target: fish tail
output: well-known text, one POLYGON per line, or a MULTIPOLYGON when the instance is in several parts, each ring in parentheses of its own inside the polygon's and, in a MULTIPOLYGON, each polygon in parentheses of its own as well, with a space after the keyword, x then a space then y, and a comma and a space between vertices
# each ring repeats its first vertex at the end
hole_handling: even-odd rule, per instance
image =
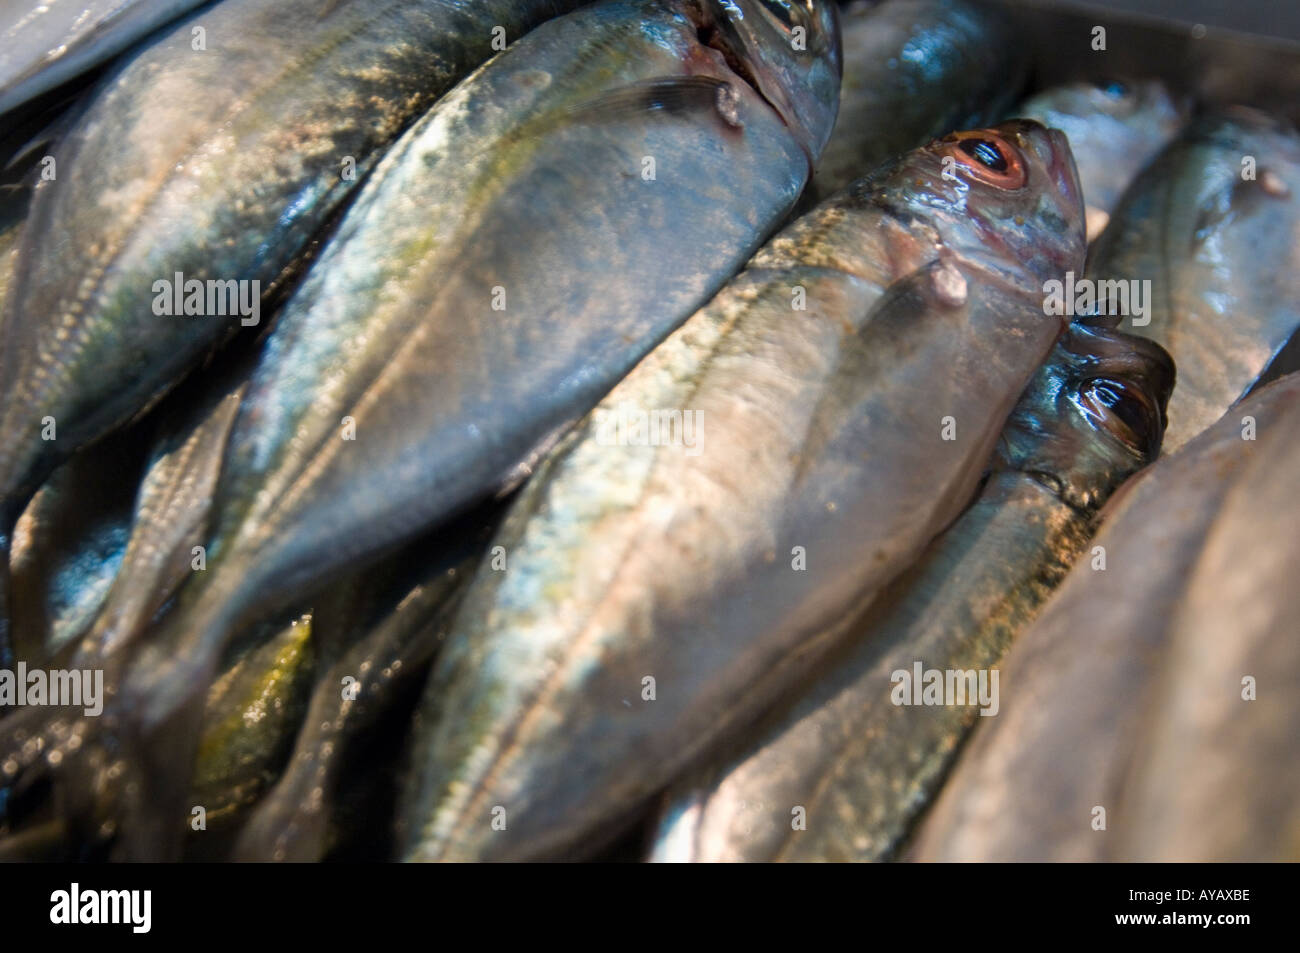
POLYGON ((123 688, 125 705, 121 736, 124 769, 132 775, 121 809, 121 828, 113 859, 132 861, 179 861, 188 821, 202 805, 187 804, 198 751, 206 699, 222 653, 241 616, 233 606, 237 600, 224 588, 208 586, 170 619, 160 645, 168 647, 163 655, 149 646, 139 654, 123 688))

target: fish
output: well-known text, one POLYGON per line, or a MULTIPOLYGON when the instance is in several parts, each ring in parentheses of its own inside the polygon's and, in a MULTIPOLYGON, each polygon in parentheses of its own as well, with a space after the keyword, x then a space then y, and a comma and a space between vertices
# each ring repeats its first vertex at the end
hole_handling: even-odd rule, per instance
POLYGON ((1206 537, 1183 599, 1170 619, 1151 619, 1152 625, 1168 624, 1169 648, 1149 694, 1147 711, 1121 792, 1108 856, 1125 860, 1163 862, 1293 862, 1300 859, 1300 814, 1296 807, 1300 784, 1300 713, 1294 688, 1300 673, 1300 649, 1296 637, 1298 601, 1293 572, 1300 563, 1300 506, 1294 493, 1296 473, 1300 473, 1300 408, 1293 407, 1282 421, 1257 433, 1258 449, 1227 495, 1206 537))
POLYGON ((1087 546, 1097 513, 1114 489, 1158 454, 1165 405, 1175 374, 1168 355, 1151 341, 1075 320, 1020 399, 1004 430, 986 482, 975 502, 866 610, 843 649, 830 655, 798 690, 764 716, 760 728, 747 729, 732 753, 673 786, 660 812, 651 859, 660 862, 877 861, 890 859, 938 789, 963 739, 983 714, 996 715, 997 684, 984 674, 992 696, 967 693, 960 704, 912 707, 913 670, 988 673, 1087 546))
MULTIPOLYGON (((245 358, 236 353, 214 362, 205 376, 181 386, 151 415, 77 455, 61 466, 35 497, 17 524, 13 553, 15 634, 26 658, 52 658, 60 668, 102 670, 108 691, 115 692, 131 651, 187 575, 203 566, 201 549, 215 481, 246 374, 245 358)), ((23 789, 52 774, 61 788, 95 790, 100 797, 94 812, 105 815, 102 803, 122 771, 103 768, 97 757, 86 771, 107 776, 92 782, 83 776, 85 753, 94 744, 112 744, 117 725, 112 709, 90 718, 80 709, 47 707, 22 710, 0 725, 0 758, 6 783, 23 789)))
POLYGON ((201 5, 207 0, 82 0, 70 3, 65 0, 52 0, 40 3, 9 2, 0 16, 0 115, 11 112, 39 96, 107 62, 170 21, 201 5))
POLYGON ((1121 300, 1112 309, 1127 314, 1123 328, 1158 342, 1175 358, 1180 382, 1171 399, 1164 452, 1172 452, 1219 419, 1230 406, 1243 397, 1296 330, 1300 297, 1300 134, 1286 122, 1245 107, 1232 107, 1199 117, 1134 180, 1090 255, 1087 274, 1101 298, 1104 282, 1122 282, 1118 291, 1128 291, 1129 307, 1121 300), (1136 315, 1131 299, 1146 286, 1144 315, 1136 315))
POLYGON ((883 163, 954 130, 976 127, 998 120, 1018 95, 1027 67, 1008 20, 994 9, 958 0, 889 0, 878 4, 852 3, 841 14, 844 71, 837 122, 801 204, 809 209, 883 163))
MULTIPOLYGON (((392 772, 358 772, 354 766, 382 742, 379 733, 396 734, 394 718, 409 715, 465 584, 490 540, 500 506, 491 506, 488 514, 475 513, 458 522, 450 544, 419 540, 392 562, 412 567, 399 577, 416 580, 398 587, 399 599, 380 600, 378 606, 353 624, 363 635, 345 640, 345 652, 318 678, 309 709, 282 776, 251 811, 232 850, 232 859, 241 861, 316 862, 360 839, 363 825, 346 823, 344 803, 353 787, 369 788, 390 780, 392 772)), ((374 576, 395 575, 390 567, 361 574, 367 591, 375 591, 374 576)))
POLYGON ((1077 179, 1065 138, 1031 122, 952 134, 881 169, 780 232, 720 293, 647 357, 543 463, 522 490, 494 544, 507 556, 504 573, 479 568, 427 683, 402 813, 405 860, 505 860, 571 858, 595 848, 728 730, 753 716, 843 634, 844 624, 969 503, 1010 410, 1064 327, 1042 307, 1041 282, 1082 261, 1085 245, 1077 179), (646 427, 651 410, 660 415, 653 441, 646 427))
POLYGON ((231 633, 278 610, 305 592, 520 482, 535 457, 732 274, 792 206, 833 123, 839 72, 834 4, 775 0, 698 4, 681 0, 608 0, 542 24, 456 87, 401 137, 380 162, 270 331, 232 429, 215 494, 205 573, 192 574, 167 621, 135 657, 121 703, 140 732, 141 766, 156 756, 157 777, 188 757, 199 695, 231 633), (805 50, 792 47, 792 30, 804 29, 805 50))
MULTIPOLYGON (((0 332, 0 553, 7 553, 12 524, 36 489, 62 459, 144 412, 212 350, 241 330, 262 326, 262 298, 270 305, 299 271, 314 237, 328 225, 386 148, 445 91, 493 53, 496 40, 514 39, 538 22, 575 5, 576 0, 380 0, 224 0, 179 21, 117 64, 105 75, 55 140, 32 197, 0 332)), ((0 566, 0 646, 5 642, 7 581, 0 566)))
POLYGON ((1092 242, 1104 229, 1127 187, 1143 169, 1178 133, 1188 118, 1188 104, 1183 98, 1175 96, 1162 81, 1153 79, 1114 79, 1064 84, 1040 92, 1021 103, 1013 114, 1038 121, 1050 128, 1060 128, 1067 136, 1075 156, 1086 205, 1088 241, 1092 242))
MULTIPOLYGON (((1152 752, 1141 739, 1171 716, 1152 707, 1164 696, 1155 686, 1183 676, 1183 663, 1174 669, 1177 619, 1220 586, 1201 575, 1208 542, 1225 523, 1225 513, 1255 467, 1275 458, 1268 441, 1292 441, 1300 405, 1300 376, 1292 375, 1263 388, 1175 453, 1163 457, 1124 486, 1107 505, 1089 557, 1077 563, 1036 619, 1012 646, 1002 663, 1001 711, 974 730, 945 785, 903 856, 916 861, 1086 861, 1136 859, 1116 836, 1129 817, 1129 774, 1152 752), (1254 426, 1257 440, 1242 439, 1254 426)), ((1238 618, 1243 634, 1239 658, 1260 660, 1259 624, 1269 622, 1284 596, 1276 590, 1253 619, 1238 618)), ((1258 557, 1243 556, 1254 569, 1267 570, 1273 554, 1285 550, 1276 531, 1256 540, 1258 557)), ((1196 721, 1180 725, 1188 733, 1219 717, 1224 701, 1202 695, 1196 721)), ((1220 689, 1241 693, 1240 671, 1219 669, 1220 689)), ((1214 776, 1163 778, 1166 784, 1205 784, 1214 776)), ((1211 843, 1220 836, 1209 832, 1187 846, 1211 843)), ((1208 684, 1200 675, 1188 681, 1189 688, 1208 684)), ((1277 576, 1261 572, 1261 586, 1277 576)))

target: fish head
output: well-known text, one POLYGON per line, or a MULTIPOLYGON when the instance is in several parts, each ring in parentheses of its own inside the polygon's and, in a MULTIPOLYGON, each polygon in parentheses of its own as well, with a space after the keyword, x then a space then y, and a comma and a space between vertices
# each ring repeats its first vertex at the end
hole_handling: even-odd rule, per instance
POLYGON ((1025 472, 1052 488, 1064 502, 1083 511, 1094 512, 1120 483, 1158 456, 1166 423, 1166 406, 1176 378, 1173 361, 1164 349, 1151 340, 1120 332, 1107 318, 1080 317, 1071 324, 1025 390, 1007 422, 999 444, 997 467, 1025 472))
POLYGON ((1044 281, 1061 278, 1066 271, 1082 272, 1086 247, 1082 195, 1073 157, 1065 135, 1031 120, 1013 120, 993 127, 953 133, 901 158, 892 168, 869 180, 877 201, 884 201, 898 212, 923 217, 933 225, 941 244, 971 267, 993 275, 1030 293, 1042 293, 1044 281))
POLYGON ((838 4, 832 0, 688 0, 688 8, 705 44, 721 52, 734 72, 756 89, 790 129, 813 164, 821 154, 833 129, 838 109, 842 62, 838 4))
POLYGON ((1057 87, 1029 102, 1035 107, 1032 115, 1041 116, 1049 127, 1058 127, 1069 133, 1071 121, 1089 121, 1100 115, 1125 123, 1163 139, 1170 138, 1186 118, 1189 105, 1185 99, 1175 96, 1163 81, 1152 79, 1128 79, 1112 78, 1093 82, 1080 82, 1057 87))

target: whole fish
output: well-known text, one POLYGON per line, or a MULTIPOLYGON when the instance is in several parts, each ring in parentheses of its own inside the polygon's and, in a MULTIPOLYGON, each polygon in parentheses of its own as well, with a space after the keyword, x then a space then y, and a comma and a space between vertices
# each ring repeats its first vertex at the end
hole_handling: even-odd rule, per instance
POLYGON ((197 713, 193 704, 230 633, 286 604, 333 573, 363 562, 521 479, 531 460, 728 277, 794 203, 832 126, 838 82, 838 40, 833 3, 756 0, 696 3, 679 0, 608 0, 540 26, 461 84, 406 133, 379 165, 277 321, 236 419, 216 492, 207 572, 193 574, 167 626, 140 653, 125 700, 145 735, 168 734, 144 743, 161 766, 184 760, 197 713), (793 29, 803 29, 807 44, 792 47, 793 29))
MULTIPOLYGON (((376 746, 378 730, 391 731, 394 712, 410 712, 464 584, 490 538, 495 521, 472 514, 448 534, 455 541, 421 557, 406 553, 402 559, 415 567, 415 582, 403 591, 400 599, 361 623, 363 635, 317 680, 305 721, 282 776, 253 810, 234 847, 233 859, 248 861, 318 861, 359 833, 339 820, 348 785, 371 780, 359 777, 355 766, 365 750, 376 746)), ((412 544, 411 552, 428 545, 412 544)))
POLYGON ((405 853, 409 859, 512 859, 562 856, 591 848, 728 730, 750 716, 835 638, 855 609, 908 564, 968 503, 1010 410, 1063 327, 1042 308, 1041 282, 1078 264, 1084 253, 1082 206, 1065 137, 1028 122, 954 135, 899 159, 794 223, 759 252, 742 273, 638 366, 528 482, 496 542, 509 559, 504 573, 480 568, 428 684, 404 810, 405 853), (646 429, 649 413, 659 415, 652 440, 646 429))
POLYGON ((0 116, 107 61, 168 22, 201 4, 206 0, 47 0, 43 3, 8 0, 0 9, 0 116))
POLYGON ((1184 599, 1173 618, 1150 621, 1169 624, 1170 646, 1156 682, 1121 796, 1122 810, 1112 815, 1115 839, 1108 856, 1128 861, 1300 861, 1300 731, 1300 708, 1295 689, 1300 673, 1300 641, 1296 636, 1300 608, 1294 570, 1300 563, 1300 502, 1295 494, 1296 474, 1300 472, 1300 408, 1293 408, 1284 421, 1258 434, 1260 444, 1247 468, 1234 484, 1207 535, 1184 599))
POLYGON ((1300 134, 1283 122, 1241 107, 1198 118, 1156 158, 1130 187, 1089 257, 1088 274, 1101 298, 1104 282, 1124 282, 1117 290, 1128 294, 1130 313, 1134 312, 1135 291, 1142 297, 1144 314, 1126 321, 1124 327, 1158 342, 1170 352, 1178 368, 1179 384, 1171 399, 1164 451, 1171 452, 1216 421, 1230 405, 1245 394, 1298 327, 1300 294, 1300 134))
POLYGON ((887 0, 883 4, 851 4, 841 16, 844 69, 839 111, 833 132, 801 204, 809 208, 889 160, 939 135, 997 120, 1019 92, 1025 64, 1007 19, 992 9, 959 0, 887 0))
POLYGON ((1186 119, 1186 103, 1174 97, 1161 80, 1109 80, 1094 83, 1082 82, 1050 88, 1024 101, 1014 113, 1065 132, 1076 160, 1085 203, 1088 239, 1092 242, 1106 226, 1125 189, 1165 145, 1178 133, 1186 119))
MULTIPOLYGON (((1292 376, 1259 391, 1174 455, 1163 458, 1129 484, 1111 501, 1089 557, 1079 561, 1033 624, 1015 642, 1002 664, 1001 710, 975 730, 907 855, 918 860, 1068 861, 1127 859, 1115 835, 1127 816, 1126 783, 1143 752, 1139 742, 1152 718, 1162 724, 1166 715, 1154 709, 1153 685, 1181 674, 1172 669, 1171 622, 1181 616, 1195 586, 1220 587, 1199 575, 1207 538, 1222 523, 1225 506, 1257 461, 1276 459, 1267 440, 1293 440, 1300 403, 1300 377, 1292 376)), ((1278 525, 1274 532, 1257 540, 1265 561, 1285 549, 1274 541, 1295 528, 1278 525)), ((1255 631, 1282 603, 1271 600, 1255 619, 1237 621, 1255 631)), ((1239 699, 1241 675, 1263 673, 1217 670, 1239 699)), ((1213 701, 1197 718, 1217 718, 1225 702, 1213 701)), ((1204 779, 1181 776, 1168 784, 1202 783, 1204 779)), ((1241 644, 1243 661, 1259 643, 1251 641, 1241 644)))
POLYGON ((1158 453, 1163 410, 1173 383, 1173 366, 1158 344, 1075 321, 1017 404, 1003 432, 990 477, 977 500, 855 624, 855 640, 829 657, 793 700, 774 709, 728 758, 676 786, 668 800, 651 859, 662 861, 855 861, 888 859, 937 790, 962 740, 982 710, 996 716, 997 684, 985 673, 992 698, 968 693, 961 704, 911 707, 913 669, 988 673, 1087 544, 1096 512, 1114 488, 1158 453))
MULTIPOLYGON (((41 181, 33 197, 12 288, 0 326, 0 554, 23 505, 60 459, 131 418, 167 390, 211 348, 245 325, 260 324, 261 294, 288 277, 311 240, 358 185, 386 146, 446 90, 508 40, 578 0, 224 0, 179 22, 109 71, 50 152, 52 178, 41 181)), ((0 565, 0 644, 4 643, 6 579, 0 565)))

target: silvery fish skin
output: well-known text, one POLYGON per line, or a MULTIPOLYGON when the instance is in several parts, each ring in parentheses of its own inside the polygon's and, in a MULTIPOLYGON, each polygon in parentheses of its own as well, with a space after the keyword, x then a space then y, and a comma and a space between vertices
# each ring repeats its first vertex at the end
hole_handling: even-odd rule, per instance
MULTIPOLYGON (((567 0, 289 0, 225 0, 175 25, 109 72, 53 149, 55 178, 38 184, 32 203, 0 331, 0 550, 26 500, 60 459, 132 417, 170 388, 203 355, 250 320, 260 292, 287 278, 310 240, 358 185, 386 146, 450 86, 491 54, 495 26, 513 38, 544 18, 575 5, 567 0), (245 282, 222 287, 221 313, 171 314, 166 307, 188 281, 245 282), (55 420, 58 439, 41 439, 47 418, 55 420), (202 26, 206 49, 195 49, 192 31, 202 26), (247 306, 249 315, 226 313, 247 306)), ((0 644, 3 640, 3 580, 0 575, 0 644)))
POLYGON ((1300 732, 1300 707, 1295 690, 1300 673, 1300 642, 1295 635, 1300 614, 1294 570, 1300 563, 1300 504, 1295 493, 1296 474, 1300 472, 1300 408, 1293 408, 1285 420, 1258 435, 1260 447, 1229 493, 1206 539, 1183 603, 1170 623, 1170 645, 1121 795, 1123 808, 1114 819, 1115 858, 1160 862, 1219 861, 1279 862, 1300 860, 1300 732))
POLYGON ((1110 81, 1074 83, 1048 89, 1022 102, 1015 114, 1064 131, 1074 153, 1084 196, 1089 242, 1104 230, 1125 189, 1166 144, 1176 136, 1187 118, 1186 103, 1175 98, 1159 80, 1110 81))
POLYGON ((1236 108, 1196 119, 1132 184, 1089 257, 1088 276, 1096 281, 1127 280, 1150 281, 1149 323, 1139 326, 1130 318, 1123 327, 1160 343, 1170 352, 1179 370, 1179 384, 1171 400, 1164 452, 1171 452, 1210 425, 1247 392, 1296 329, 1300 296, 1300 135, 1283 123, 1249 109, 1236 108), (1250 169, 1248 159, 1254 160, 1254 178, 1242 178, 1250 169))
POLYGON ((270 334, 231 435, 214 506, 208 570, 187 583, 170 624, 142 651, 126 701, 146 733, 158 728, 201 689, 229 633, 346 567, 363 562, 521 478, 531 457, 600 398, 634 363, 726 279, 793 204, 832 123, 839 75, 834 5, 790 6, 810 29, 806 52, 791 50, 788 29, 762 2, 693 5, 675 0, 611 0, 546 23, 466 80, 409 130, 380 164, 270 334), (657 160, 657 177, 641 179, 647 155, 657 160), (730 68, 727 57, 755 79, 762 93, 730 68))
POLYGON ((233 849, 232 860, 308 862, 320 860, 355 833, 340 821, 340 800, 346 797, 346 787, 359 781, 354 770, 360 749, 374 744, 374 733, 382 727, 389 731, 392 714, 413 703, 445 631, 450 614, 490 537, 495 519, 481 524, 477 516, 462 521, 453 543, 427 555, 404 560, 418 566, 417 579, 396 604, 359 625, 363 633, 318 679, 303 726, 281 777, 253 809, 233 849))
POLYGON ((893 0, 877 5, 853 4, 841 16, 844 71, 837 122, 801 205, 812 206, 895 156, 922 145, 932 137, 998 120, 1019 90, 1024 64, 1007 21, 994 10, 958 0, 893 0))
MULTIPOLYGON (((1089 540, 1095 513, 1116 486, 1158 454, 1164 404, 1174 381, 1172 363, 1152 342, 1075 321, 1024 394, 1004 430, 989 481, 974 504, 854 623, 854 639, 824 661, 805 686, 766 716, 731 756, 675 786, 669 796, 650 859, 665 862, 771 861, 875 861, 889 859, 936 791, 980 708, 961 706, 914 707, 895 704, 896 672, 912 673, 918 659, 926 670, 990 670, 1065 573, 1089 540)), ((996 715, 996 694, 985 708, 996 715)))
POLYGON ((562 857, 590 847, 602 828, 620 823, 731 726, 749 716, 836 636, 846 616, 905 566, 968 503, 1013 404, 1063 328, 1042 309, 1041 281, 1081 262, 1085 243, 1077 183, 1065 138, 1030 122, 954 136, 908 155, 799 220, 769 243, 724 290, 641 363, 527 483, 496 542, 508 556, 505 572, 480 568, 430 679, 405 802, 405 854, 410 860, 562 857), (620 438, 618 416, 651 409, 680 411, 673 445, 620 438), (959 174, 944 180, 947 157, 958 157, 959 174), (958 420, 952 441, 942 438, 949 414, 958 420), (693 436, 682 408, 701 415, 693 436))
POLYGON ((42 0, 38 2, 7 0, 0 12, 0 116, 116 56, 154 30, 206 1, 202 0, 42 0))
MULTIPOLYGON (((1002 666, 1001 711, 975 730, 907 855, 912 859, 966 861, 1082 861, 1129 858, 1114 837, 1128 815, 1127 785, 1138 758, 1152 755, 1139 746, 1153 716, 1160 725, 1168 713, 1153 711, 1153 687, 1166 677, 1174 678, 1171 621, 1182 616, 1211 533, 1222 524, 1226 505, 1258 462, 1274 458, 1266 434, 1277 433, 1290 441, 1300 404, 1300 379, 1294 375, 1259 391, 1174 455, 1164 457, 1129 484, 1110 502, 1093 545, 1104 550, 1105 570, 1095 569, 1096 555, 1080 560, 1035 621, 1010 649, 1002 666), (1259 440, 1243 440, 1244 416, 1253 417, 1259 440), (1095 830, 1096 808, 1105 808, 1107 831, 1095 830)), ((1270 534, 1259 558, 1269 561, 1283 549, 1270 534)), ((1240 672, 1219 671, 1229 688, 1240 693, 1240 672)), ((1254 621, 1268 619, 1279 602, 1266 602, 1269 611, 1254 621)), ((1243 657, 1259 643, 1243 642, 1243 657)), ((1217 714, 1222 705, 1213 702, 1206 710, 1217 714)))

